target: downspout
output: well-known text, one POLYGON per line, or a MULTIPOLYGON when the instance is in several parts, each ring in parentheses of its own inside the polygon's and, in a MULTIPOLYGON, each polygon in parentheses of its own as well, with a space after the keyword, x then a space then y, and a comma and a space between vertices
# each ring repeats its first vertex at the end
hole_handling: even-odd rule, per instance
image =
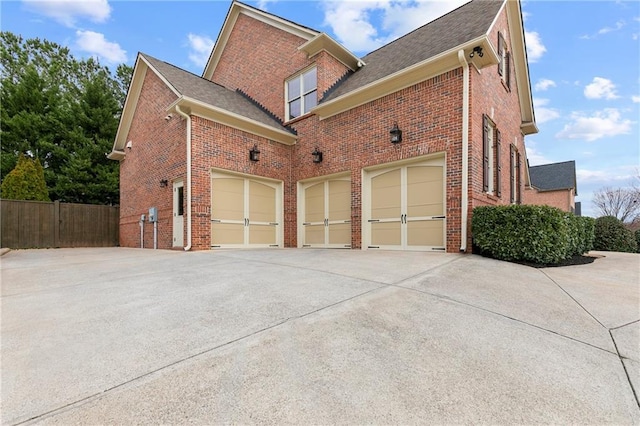
POLYGON ((462 204, 461 221, 461 241, 460 252, 465 252, 467 248, 468 202, 469 158, 469 138, 468 136, 469 130, 469 66, 466 59, 464 49, 458 50, 458 58, 463 70, 463 100, 462 123, 462 195, 461 200, 462 204))
POLYGON ((191 150, 191 120, 190 116, 182 111, 179 105, 175 105, 175 109, 177 113, 186 119, 186 171, 187 175, 186 179, 187 193, 186 201, 187 205, 187 244, 184 248, 185 251, 190 251, 192 244, 192 226, 191 189, 192 186, 191 181, 191 163, 192 159, 191 150))

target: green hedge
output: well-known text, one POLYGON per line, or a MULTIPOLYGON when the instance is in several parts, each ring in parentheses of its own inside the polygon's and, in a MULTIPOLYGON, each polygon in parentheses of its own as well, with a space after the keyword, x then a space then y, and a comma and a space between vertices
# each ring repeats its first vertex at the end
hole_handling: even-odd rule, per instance
POLYGON ((495 258, 510 261, 524 261, 542 264, 556 264, 574 255, 580 255, 592 249, 594 234, 594 219, 585 217, 577 217, 554 207, 530 205, 510 205, 508 206, 488 206, 478 207, 473 210, 472 227, 474 243, 483 253, 495 258))
POLYGON ((629 252, 636 252, 638 247, 633 233, 625 227, 621 221, 615 217, 611 216, 603 216, 595 220, 595 237, 594 248, 597 250, 606 251, 629 252))

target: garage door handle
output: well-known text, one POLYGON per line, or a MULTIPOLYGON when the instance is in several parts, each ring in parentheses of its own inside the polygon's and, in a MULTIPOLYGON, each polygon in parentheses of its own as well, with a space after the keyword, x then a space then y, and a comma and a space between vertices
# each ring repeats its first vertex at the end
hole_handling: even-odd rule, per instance
POLYGON ((370 223, 374 222, 378 222, 381 220, 375 219, 371 219, 367 221, 370 223))
POLYGON ((312 224, 309 222, 303 222, 303 224, 304 226, 312 224))
POLYGON ((434 216, 431 218, 436 219, 444 219, 447 217, 445 216, 434 216))
POLYGON ((218 219, 211 219, 211 222, 218 223, 219 223, 222 221, 218 219))
POLYGON ((278 225, 278 223, 276 222, 269 222, 269 225, 278 225))
POLYGON ((345 220, 344 223, 351 223, 351 220, 345 220))

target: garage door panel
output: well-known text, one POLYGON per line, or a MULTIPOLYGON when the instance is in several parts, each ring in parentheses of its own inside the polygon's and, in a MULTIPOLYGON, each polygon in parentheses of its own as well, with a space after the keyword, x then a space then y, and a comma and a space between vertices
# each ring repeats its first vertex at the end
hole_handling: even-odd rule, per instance
POLYGON ((407 223, 407 244, 410 246, 419 246, 440 247, 444 246, 444 231, 443 227, 444 223, 442 220, 428 220, 424 221, 411 221, 407 223))
POLYGON ((329 239, 328 243, 332 245, 341 245, 346 246, 351 244, 351 223, 344 223, 342 224, 330 224, 328 228, 329 230, 329 239))
POLYGON ((325 225, 324 224, 320 225, 309 225, 305 226, 305 245, 323 245, 325 242, 325 225))
POLYGON ((328 217, 329 221, 344 220, 350 220, 351 216, 351 185, 350 181, 342 180, 334 180, 328 182, 328 217))
POLYGON ((372 196, 371 197, 371 217, 375 219, 390 218, 400 217, 401 213, 401 171, 399 169, 389 172, 383 173, 372 178, 371 183, 372 196))
POLYGON ((276 189, 272 186, 254 181, 249 181, 249 219, 253 222, 276 222, 276 189))
POLYGON ((212 218, 228 220, 244 220, 244 180, 236 178, 215 178, 212 184, 212 218))
POLYGON ((305 222, 323 222, 325 217, 325 197, 324 182, 321 182, 308 187, 305 191, 305 222))
POLYGON ((237 224, 227 223, 212 223, 212 233, 211 237, 212 245, 236 245, 244 243, 244 223, 237 224))
POLYGON ((249 244, 256 245, 272 245, 276 244, 276 227, 272 225, 249 225, 249 244))
POLYGON ((371 224, 371 233, 372 245, 378 246, 389 245, 401 245, 401 222, 383 222, 381 223, 377 222, 371 224))

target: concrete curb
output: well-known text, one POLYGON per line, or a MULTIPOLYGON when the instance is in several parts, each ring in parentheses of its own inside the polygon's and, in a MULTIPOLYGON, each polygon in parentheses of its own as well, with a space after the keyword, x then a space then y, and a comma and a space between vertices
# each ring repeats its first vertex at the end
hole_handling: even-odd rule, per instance
POLYGON ((11 249, 9 248, 0 248, 0 256, 2 256, 11 251, 11 249))

